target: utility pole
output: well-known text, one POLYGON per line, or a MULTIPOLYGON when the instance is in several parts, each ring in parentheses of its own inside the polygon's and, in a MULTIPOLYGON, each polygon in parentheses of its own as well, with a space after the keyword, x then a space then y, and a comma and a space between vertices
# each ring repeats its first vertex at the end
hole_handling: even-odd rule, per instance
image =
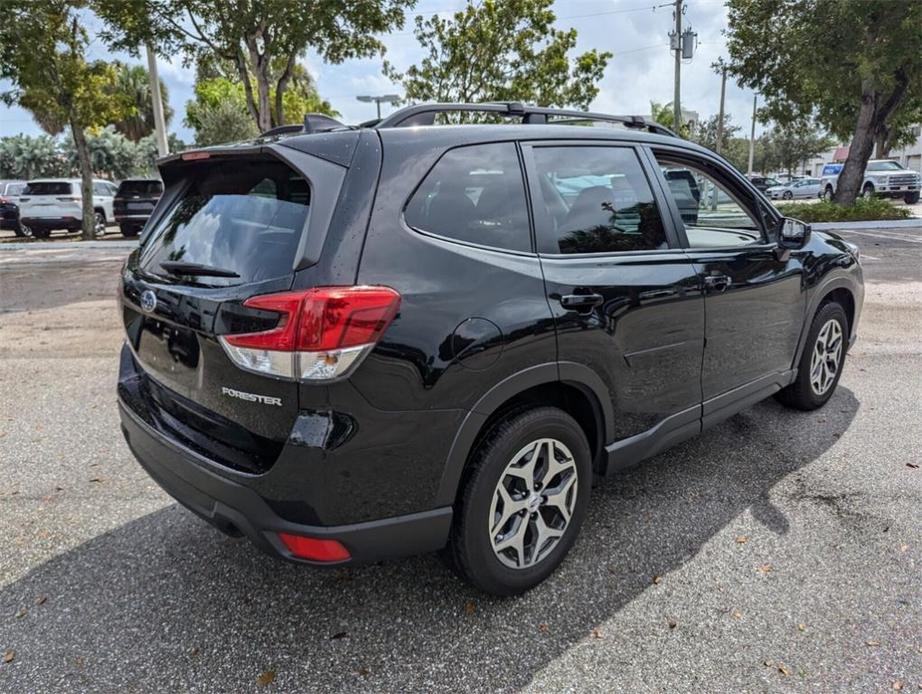
POLYGON ((674 111, 674 117, 673 128, 678 134, 682 122, 680 98, 680 80, 682 49, 682 4, 683 0, 675 0, 675 16, 674 69, 674 97, 673 101, 674 111))
POLYGON ((715 151, 719 154, 721 150, 724 127, 725 101, 725 92, 727 69, 724 65, 721 70, 721 86, 719 110, 716 137, 715 151))
POLYGON ((753 100, 753 109, 751 125, 751 132, 749 146, 748 169, 748 174, 751 178, 753 174, 754 152, 754 137, 756 121, 757 99, 757 95, 754 95, 753 100))
POLYGON ((152 104, 155 128, 155 138, 159 157, 165 157, 169 152, 168 144, 166 135, 164 114, 157 67, 156 57, 152 47, 149 43, 146 46, 152 104))

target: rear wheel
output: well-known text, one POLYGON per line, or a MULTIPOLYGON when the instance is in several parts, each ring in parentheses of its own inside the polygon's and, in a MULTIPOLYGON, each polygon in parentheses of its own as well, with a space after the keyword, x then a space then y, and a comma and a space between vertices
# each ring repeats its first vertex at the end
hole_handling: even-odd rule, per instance
POLYGON ((862 190, 862 196, 868 199, 873 198, 875 194, 875 189, 874 185, 870 183, 866 183, 862 190))
POLYGON ((781 390, 776 396, 778 400, 788 407, 803 410, 812 410, 823 406, 832 396, 840 378, 846 354, 848 335, 848 323, 846 313, 840 304, 833 302, 823 304, 814 318, 807 338, 807 342, 798 367, 797 377, 793 384, 781 390))
POLYGON ((138 227, 134 225, 122 224, 124 225, 120 225, 120 230, 122 235, 127 238, 133 238, 137 236, 139 231, 138 227))
POLYGON ((915 204, 919 202, 920 198, 920 191, 916 191, 908 193, 904 196, 904 201, 908 204, 915 204))
POLYGON ((31 229, 27 226, 20 223, 17 223, 16 227, 14 228, 14 232, 17 237, 26 238, 31 237, 32 233, 31 229))
POLYGON ((48 228, 36 227, 32 229, 32 237, 40 239, 47 239, 51 234, 52 229, 48 228))
POLYGON ((106 223, 105 214, 101 211, 98 210, 94 212, 94 235, 97 237, 101 237, 105 235, 106 231, 106 223))
POLYGON ((572 417, 557 408, 543 407, 514 415, 497 425, 479 446, 462 487, 446 554, 449 563, 460 576, 484 591, 498 595, 514 595, 528 590, 547 578, 563 560, 576 538, 587 509, 592 474, 590 450, 584 432, 572 417))

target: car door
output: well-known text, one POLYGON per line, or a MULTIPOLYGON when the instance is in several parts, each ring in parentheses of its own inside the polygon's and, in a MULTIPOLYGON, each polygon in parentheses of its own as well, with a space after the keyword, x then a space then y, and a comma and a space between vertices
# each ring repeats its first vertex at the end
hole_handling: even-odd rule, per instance
POLYGON ((615 422, 607 440, 613 463, 629 463, 656 450, 655 446, 668 439, 696 433, 700 427, 700 376, 704 331, 704 304, 695 265, 681 249, 668 212, 663 209, 663 191, 650 183, 656 169, 644 153, 632 144, 602 141, 542 142, 523 145, 539 255, 549 304, 556 324, 561 379, 566 381, 569 370, 587 367, 601 378, 610 396, 615 422))
POLYGON ((782 251, 775 242, 774 215, 744 179, 716 159, 705 154, 679 148, 656 147, 652 150, 663 176, 663 183, 693 177, 700 189, 722 191, 716 209, 702 204, 695 219, 679 206, 684 198, 670 195, 669 203, 682 241, 701 278, 705 293, 706 339, 702 369, 702 388, 705 420, 724 415, 738 405, 739 400, 757 401, 779 387, 787 384, 804 321, 805 305, 802 252, 782 251))

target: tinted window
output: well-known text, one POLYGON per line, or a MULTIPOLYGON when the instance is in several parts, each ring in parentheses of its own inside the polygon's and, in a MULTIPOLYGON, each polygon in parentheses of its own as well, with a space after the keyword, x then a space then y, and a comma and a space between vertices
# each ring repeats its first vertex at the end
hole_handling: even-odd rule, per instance
POLYGON ((159 196, 162 192, 162 182, 158 180, 133 180, 131 181, 123 181, 118 188, 118 195, 123 196, 129 196, 127 195, 148 197, 155 196, 159 196))
POLYGON ((600 253, 662 249, 667 247, 664 227, 647 180, 633 150, 619 147, 540 147, 533 150, 540 191, 537 214, 545 213, 554 233, 560 253, 600 253))
POLYGON ((294 258, 308 214, 311 191, 307 181, 279 162, 235 162, 233 166, 213 164, 194 168, 185 191, 153 231, 142 251, 140 265, 146 272, 174 279, 178 278, 162 268, 160 262, 173 261, 200 264, 235 272, 240 278, 195 277, 179 278, 190 282, 221 285, 281 277, 292 272, 294 258))
POLYGON ((70 195, 72 191, 70 182, 40 182, 31 182, 26 185, 23 195, 70 195))
POLYGON ((707 167, 699 167, 680 161, 657 155, 658 161, 685 226, 686 235, 691 248, 728 247, 753 244, 762 242, 761 228, 739 194, 707 167))
POLYGON ((458 148, 448 151, 428 174, 407 205, 405 216, 407 224, 415 229, 470 243, 504 249, 523 251, 532 250, 523 181, 514 143, 497 143, 458 148))

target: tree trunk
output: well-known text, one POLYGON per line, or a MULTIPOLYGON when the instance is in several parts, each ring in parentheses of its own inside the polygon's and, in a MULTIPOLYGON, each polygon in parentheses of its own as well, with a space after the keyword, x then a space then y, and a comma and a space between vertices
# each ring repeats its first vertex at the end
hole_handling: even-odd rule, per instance
POLYGON ((89 152, 84 130, 72 118, 71 125, 81 178, 82 210, 82 239, 91 240, 95 238, 95 226, 93 196, 93 175, 89 152))
MULTIPOLYGON (((285 125, 285 119, 283 97, 289 82, 295 62, 295 56, 290 56, 286 64, 286 66, 276 85, 275 102, 275 125, 285 125)), ((303 118, 305 114, 299 114, 303 118)))
POLYGON ((891 130, 888 126, 882 125, 879 130, 875 139, 875 158, 882 159, 889 157, 891 146, 890 138, 891 130))
POLYGON ((851 206, 855 201, 861 190, 865 169, 873 148, 877 122, 877 94, 868 88, 864 88, 862 95, 862 101, 854 134, 849 147, 849 152, 844 166, 838 178, 835 195, 835 202, 844 205, 851 206))

